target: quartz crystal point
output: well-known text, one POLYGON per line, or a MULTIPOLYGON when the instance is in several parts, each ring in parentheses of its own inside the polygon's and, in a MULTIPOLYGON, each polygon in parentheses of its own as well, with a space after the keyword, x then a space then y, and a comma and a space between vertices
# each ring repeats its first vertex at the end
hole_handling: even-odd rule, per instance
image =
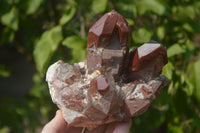
POLYGON ((127 56, 128 48, 128 40, 130 33, 130 27, 124 18, 118 13, 114 10, 106 14, 91 27, 89 31, 88 40, 87 60, 87 64, 88 72, 91 73, 95 70, 109 69, 116 80, 117 77, 118 79, 117 74, 121 73, 121 68, 123 68, 124 61, 127 56))
POLYGON ((138 48, 136 48, 129 53, 128 43, 130 32, 130 27, 124 18, 120 14, 113 10, 102 17, 90 28, 88 38, 87 60, 72 65, 59 61, 50 66, 48 69, 46 77, 53 102, 60 108, 67 123, 72 126, 79 127, 85 127, 92 129, 98 126, 116 121, 122 121, 130 119, 131 117, 135 117, 145 112, 148 108, 153 100, 159 96, 163 87, 169 84, 169 80, 164 76, 160 76, 163 67, 167 62, 167 57, 166 48, 162 45, 154 41, 147 42, 138 48))
POLYGON ((130 81, 131 80, 140 80, 147 81, 157 77, 161 74, 163 66, 168 63, 166 48, 157 42, 155 41, 151 41, 144 44, 138 48, 134 50, 131 54, 132 59, 129 60, 132 61, 130 65, 131 66, 131 70, 129 74, 130 81))

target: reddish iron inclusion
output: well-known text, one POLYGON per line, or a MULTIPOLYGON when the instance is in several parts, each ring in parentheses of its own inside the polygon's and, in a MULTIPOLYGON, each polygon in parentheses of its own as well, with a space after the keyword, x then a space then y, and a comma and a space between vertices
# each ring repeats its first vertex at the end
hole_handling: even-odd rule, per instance
POLYGON ((148 108, 153 100, 159 96, 163 87, 169 84, 169 80, 164 76, 160 76, 163 66, 168 63, 166 48, 162 45, 155 41, 148 42, 139 47, 134 49, 130 53, 128 45, 130 33, 130 27, 124 18, 114 10, 108 13, 107 13, 101 18, 90 28, 88 38, 87 60, 72 65, 59 61, 49 67, 46 78, 52 99, 62 111, 64 118, 69 125, 77 127, 86 127, 92 129, 98 126, 116 121, 122 121, 130 119, 131 117, 135 117, 145 112, 148 108))

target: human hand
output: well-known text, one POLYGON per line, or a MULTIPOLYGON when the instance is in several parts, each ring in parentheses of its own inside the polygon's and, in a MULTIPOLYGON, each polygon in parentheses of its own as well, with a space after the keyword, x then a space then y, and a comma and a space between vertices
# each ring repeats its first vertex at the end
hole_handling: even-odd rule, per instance
POLYGON ((106 127, 106 125, 103 125, 98 127, 91 131, 84 129, 80 127, 72 127, 68 126, 68 125, 65 121, 60 110, 59 109, 56 113, 56 115, 50 122, 45 125, 42 131, 42 133, 104 133, 102 132, 109 133, 129 133, 129 132, 131 125, 131 120, 130 120, 127 122, 116 122, 109 124, 107 128, 106 127), (106 131, 104 131, 105 129, 106 128, 106 131))

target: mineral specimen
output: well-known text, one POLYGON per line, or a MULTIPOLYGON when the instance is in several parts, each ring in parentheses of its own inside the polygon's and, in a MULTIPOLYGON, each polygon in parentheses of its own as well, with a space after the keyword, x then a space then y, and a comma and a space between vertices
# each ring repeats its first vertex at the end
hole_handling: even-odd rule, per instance
POLYGON ((124 18, 114 10, 106 14, 91 27, 89 31, 88 39, 87 60, 70 65, 61 61, 56 62, 48 68, 46 79, 48 83, 51 96, 54 103, 60 108, 67 123, 72 126, 81 127, 94 128, 103 124, 110 123, 116 121, 121 121, 130 119, 131 117, 135 117, 145 112, 151 104, 152 100, 156 98, 160 95, 161 89, 169 83, 169 80, 164 76, 160 76, 163 67, 167 62, 167 57, 166 48, 160 44, 154 41, 146 43, 139 47, 134 49, 129 53, 128 42, 130 34, 130 27, 124 18))

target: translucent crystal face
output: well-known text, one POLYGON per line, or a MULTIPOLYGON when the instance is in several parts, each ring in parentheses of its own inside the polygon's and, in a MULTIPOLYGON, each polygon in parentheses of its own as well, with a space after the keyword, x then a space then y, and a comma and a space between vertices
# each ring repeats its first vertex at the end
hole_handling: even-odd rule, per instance
POLYGON ((150 54, 155 51, 157 50, 155 49, 158 49, 161 45, 158 43, 146 43, 144 44, 138 48, 138 54, 139 58, 141 58, 150 54))

